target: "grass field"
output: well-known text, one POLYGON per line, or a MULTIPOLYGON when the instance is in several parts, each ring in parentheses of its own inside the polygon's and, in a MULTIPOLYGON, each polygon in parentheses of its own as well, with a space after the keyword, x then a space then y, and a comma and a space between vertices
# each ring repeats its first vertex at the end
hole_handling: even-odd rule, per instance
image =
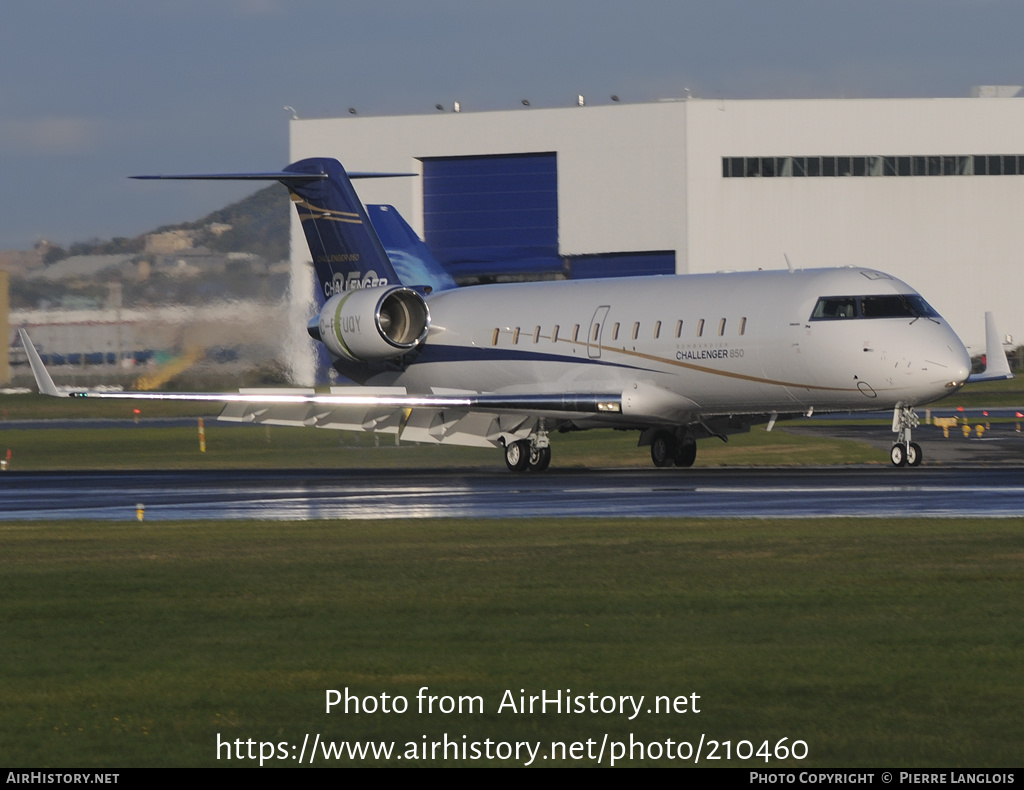
MULTIPOLYGON (((216 749, 217 739, 256 743, 300 745, 307 733, 330 741, 393 740, 399 753, 426 740, 525 741, 541 744, 538 764, 551 765, 551 742, 620 741, 698 743, 700 737, 738 745, 806 741, 807 759, 769 762, 768 766, 1021 766, 1024 684, 1021 521, 886 520, 706 521, 680 519, 627 521, 259 522, 0 524, 2 650, 0 654, 0 742, 6 764, 37 767, 256 765, 216 749), (698 696, 699 713, 579 714, 497 712, 505 690, 517 697, 569 689, 573 695, 647 695, 698 696), (324 713, 326 689, 348 689, 357 696, 404 695, 411 704, 405 714, 324 713), (482 697, 483 713, 417 714, 416 693, 426 685, 429 694, 482 697)), ((702 765, 766 765, 762 760, 739 761, 702 761, 702 765)), ((320 758, 319 764, 348 765, 361 760, 320 758)), ((673 760, 642 760, 621 763, 679 764, 673 760)))
MULTIPOLYGON (((396 447, 393 436, 265 426, 228 426, 211 421, 205 425, 206 452, 200 452, 197 427, 168 428, 0 430, 0 455, 11 449, 11 468, 22 471, 67 469, 284 468, 484 467, 503 468, 501 450, 407 444, 396 447)), ((769 434, 757 427, 749 434, 733 435, 727 444, 711 438, 699 441, 698 466, 829 463, 880 463, 887 460, 885 454, 862 443, 811 436, 795 436, 778 429, 769 434)), ((649 449, 637 447, 638 432, 603 431, 551 436, 555 467, 651 466, 649 449)))
MULTIPOLYGON (((287 747, 311 740, 395 742, 392 760, 319 759, 317 764, 522 764, 526 758, 458 762, 396 756, 440 739, 540 744, 537 765, 594 764, 592 759, 560 760, 553 743, 620 742, 705 744, 701 765, 836 767, 1021 766, 1024 731, 1019 712, 1024 696, 1022 520, 600 520, 545 521, 13 523, 0 522, 0 752, 6 764, 31 767, 252 766, 269 745, 272 765, 294 765, 287 747), (528 696, 570 689, 572 695, 645 695, 644 711, 631 720, 618 714, 497 712, 505 691, 528 696), (324 713, 326 690, 346 688, 359 697, 404 696, 411 704, 407 713, 324 713), (484 712, 417 714, 417 691, 482 699, 484 712), (735 749, 800 741, 807 743, 806 760, 736 760, 735 749), (646 713, 653 696, 699 697, 699 713, 646 713)), ((502 466, 497 450, 393 445, 393 437, 283 428, 234 428, 206 421, 207 453, 199 453, 196 428, 13 430, 0 423, 0 456, 10 447, 14 469, 502 466)), ((779 429, 701 441, 698 465, 887 463, 885 456, 861 443, 787 434, 779 429)), ((556 466, 650 466, 647 448, 636 448, 636 433, 597 432, 553 436, 556 466)), ((127 416, 125 404, 18 396, 0 401, 3 419, 127 416)), ((201 416, 207 407, 152 403, 143 416, 201 416)), ((619 764, 688 764, 636 753, 619 764)))

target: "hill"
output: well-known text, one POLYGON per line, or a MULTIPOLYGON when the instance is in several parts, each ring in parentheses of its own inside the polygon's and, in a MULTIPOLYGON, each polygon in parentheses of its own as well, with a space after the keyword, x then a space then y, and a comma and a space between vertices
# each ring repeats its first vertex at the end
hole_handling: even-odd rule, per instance
POLYGON ((220 253, 241 252, 255 254, 270 262, 289 258, 289 220, 290 202, 286 191, 275 184, 195 221, 164 226, 132 238, 118 237, 108 240, 93 239, 72 244, 65 250, 58 247, 48 247, 44 261, 49 264, 70 256, 93 255, 140 254, 145 250, 147 236, 175 231, 187 231, 193 238, 194 244, 220 253))

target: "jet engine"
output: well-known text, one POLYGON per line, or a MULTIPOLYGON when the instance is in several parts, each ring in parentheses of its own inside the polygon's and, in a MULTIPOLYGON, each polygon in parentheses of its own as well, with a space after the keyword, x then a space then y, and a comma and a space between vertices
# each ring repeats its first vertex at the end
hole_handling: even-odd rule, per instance
POLYGON ((362 288, 337 294, 328 299, 317 318, 310 322, 309 334, 324 343, 334 355, 357 362, 389 359, 418 346, 426 337, 430 322, 429 310, 422 296, 414 290, 400 286, 362 288))

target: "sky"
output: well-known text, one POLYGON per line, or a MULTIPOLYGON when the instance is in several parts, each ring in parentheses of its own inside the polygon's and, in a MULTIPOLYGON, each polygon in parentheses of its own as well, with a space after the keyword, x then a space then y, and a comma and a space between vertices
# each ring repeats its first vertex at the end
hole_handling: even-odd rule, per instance
POLYGON ((196 219, 254 190, 250 184, 131 182, 130 174, 275 170, 287 164, 289 106, 302 118, 345 115, 352 106, 362 115, 428 113, 459 100, 463 112, 517 108, 527 98, 533 107, 570 106, 583 93, 589 103, 646 102, 689 95, 704 98, 961 97, 975 85, 1024 84, 1021 32, 1024 28, 1024 3, 1016 0, 378 0, 364 3, 330 0, 37 0, 4 4, 0 18, 0 178, 5 194, 0 213, 0 249, 28 249, 42 238, 58 244, 139 234, 162 225, 196 219))

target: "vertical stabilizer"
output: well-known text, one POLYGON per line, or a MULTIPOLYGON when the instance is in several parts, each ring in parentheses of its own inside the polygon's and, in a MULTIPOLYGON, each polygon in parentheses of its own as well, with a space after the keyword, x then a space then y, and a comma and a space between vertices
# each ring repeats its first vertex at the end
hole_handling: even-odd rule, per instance
POLYGON ((212 174, 134 176, 139 179, 185 180, 276 180, 288 188, 297 210, 313 261, 321 293, 325 299, 338 293, 376 286, 397 285, 401 283, 351 183, 351 178, 371 178, 415 175, 410 173, 347 173, 339 161, 328 158, 310 158, 293 163, 282 171, 212 174))
POLYGON ((325 299, 338 293, 369 287, 402 284, 343 167, 336 159, 314 158, 299 161, 285 168, 284 174, 295 174, 297 178, 282 177, 280 181, 288 187, 299 217, 310 251, 322 294, 325 299))
POLYGON ((427 286, 434 292, 455 288, 458 284, 437 260, 426 245, 393 206, 369 204, 366 209, 371 222, 387 253, 389 260, 403 283, 414 287, 427 286))

